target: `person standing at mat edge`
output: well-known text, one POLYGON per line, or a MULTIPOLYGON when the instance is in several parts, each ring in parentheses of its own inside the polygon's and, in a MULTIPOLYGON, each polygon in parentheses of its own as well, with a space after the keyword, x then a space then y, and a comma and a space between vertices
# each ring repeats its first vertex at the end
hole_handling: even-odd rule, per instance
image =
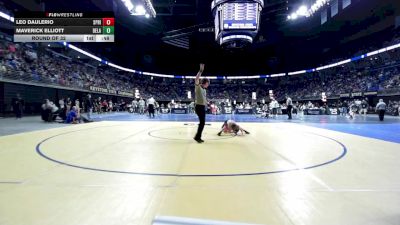
POLYGON ((379 118, 381 122, 382 121, 384 120, 384 117, 386 109, 386 103, 382 100, 384 99, 379 99, 379 101, 376 106, 376 110, 379 114, 379 118))
POLYGON ((197 132, 195 137, 193 139, 199 143, 205 142, 201 139, 203 130, 205 125, 206 111, 207 100, 206 97, 206 90, 208 87, 210 83, 210 81, 206 78, 200 80, 200 78, 204 70, 205 65, 204 64, 200 64, 200 69, 196 76, 195 81, 195 111, 199 119, 199 123, 197 132))
POLYGON ((12 101, 12 108, 16 116, 16 119, 21 119, 22 117, 24 104, 24 100, 21 97, 19 93, 18 93, 16 98, 13 98, 12 101))
POLYGON ((92 120, 92 116, 94 104, 91 94, 88 94, 86 100, 86 107, 87 117, 90 122, 92 120))
POLYGON ((148 106, 148 111, 150 119, 151 118, 155 118, 155 114, 154 116, 155 110, 155 99, 152 97, 150 97, 147 102, 148 106))
POLYGON ((292 112, 293 106, 292 99, 288 96, 286 96, 287 101, 286 99, 287 109, 288 119, 291 120, 292 118, 292 112))

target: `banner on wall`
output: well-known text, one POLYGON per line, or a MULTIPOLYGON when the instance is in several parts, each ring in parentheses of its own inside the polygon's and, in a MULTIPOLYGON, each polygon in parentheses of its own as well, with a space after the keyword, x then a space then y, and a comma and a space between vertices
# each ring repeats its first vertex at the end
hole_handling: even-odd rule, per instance
POLYGON ((104 93, 109 93, 108 90, 109 89, 99 87, 91 86, 90 87, 91 92, 92 91, 104 93))
POLYGON ((378 92, 364 92, 364 96, 373 96, 378 94, 378 92))
POLYGON ((123 96, 128 97, 132 97, 134 96, 133 93, 128 92, 124 91, 118 91, 110 89, 98 87, 92 86, 91 86, 88 88, 92 91, 98 92, 106 94, 114 94, 123 96))
POLYGON ((340 97, 343 98, 357 97, 370 96, 374 96, 378 94, 378 92, 374 91, 370 91, 372 92, 360 92, 346 93, 340 94, 340 97))
POLYGON ((123 96, 128 97, 132 97, 133 99, 134 95, 134 94, 129 92, 121 91, 116 92, 119 93, 117 94, 123 96))
POLYGON ((351 93, 343 93, 345 94, 340 94, 341 99, 342 98, 351 97, 351 93))

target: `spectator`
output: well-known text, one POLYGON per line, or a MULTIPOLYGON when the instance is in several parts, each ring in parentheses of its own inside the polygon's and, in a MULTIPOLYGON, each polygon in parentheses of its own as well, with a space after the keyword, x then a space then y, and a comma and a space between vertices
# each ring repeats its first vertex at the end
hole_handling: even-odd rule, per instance
POLYGON ((76 106, 73 106, 71 110, 70 111, 67 116, 66 123, 71 124, 78 124, 79 122, 79 120, 76 106))
POLYGON ((144 114, 145 106, 145 100, 144 102, 143 98, 140 99, 138 105, 139 103, 139 111, 140 115, 143 115, 144 114))
POLYGON ((87 118, 90 122, 92 120, 92 116, 94 104, 92 98, 91 94, 88 94, 87 97, 86 102, 85 106, 86 104, 87 118))
POLYGON ((24 104, 24 100, 21 97, 19 93, 18 93, 16 97, 12 99, 12 105, 14 113, 15 113, 16 119, 21 119, 22 117, 24 104))

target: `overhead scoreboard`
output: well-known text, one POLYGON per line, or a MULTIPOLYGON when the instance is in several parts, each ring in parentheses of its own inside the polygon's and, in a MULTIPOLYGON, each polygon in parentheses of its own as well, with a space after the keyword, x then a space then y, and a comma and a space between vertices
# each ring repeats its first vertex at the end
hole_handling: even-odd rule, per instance
POLYGON ((227 3, 222 6, 223 8, 222 13, 223 11, 223 29, 254 29, 254 30, 258 28, 258 3, 254 2, 248 3, 250 2, 233 2, 231 3, 227 3))
POLYGON ((114 42, 115 21, 114 12, 21 12, 15 14, 14 25, 14 42, 114 42))
POLYGON ((221 46, 229 48, 241 48, 253 43, 253 41, 258 32, 260 25, 260 15, 264 5, 264 0, 213 0, 211 6, 214 17, 215 29, 215 38, 221 46))

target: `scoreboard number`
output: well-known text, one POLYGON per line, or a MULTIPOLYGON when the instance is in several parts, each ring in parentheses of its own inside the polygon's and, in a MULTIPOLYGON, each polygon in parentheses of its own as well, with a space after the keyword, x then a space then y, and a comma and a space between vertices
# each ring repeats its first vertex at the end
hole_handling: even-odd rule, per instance
POLYGON ((115 18, 103 18, 103 26, 114 26, 114 21, 115 23, 114 19, 115 18))
POLYGON ((103 34, 111 35, 114 34, 114 27, 112 26, 104 26, 103 29, 103 34))

